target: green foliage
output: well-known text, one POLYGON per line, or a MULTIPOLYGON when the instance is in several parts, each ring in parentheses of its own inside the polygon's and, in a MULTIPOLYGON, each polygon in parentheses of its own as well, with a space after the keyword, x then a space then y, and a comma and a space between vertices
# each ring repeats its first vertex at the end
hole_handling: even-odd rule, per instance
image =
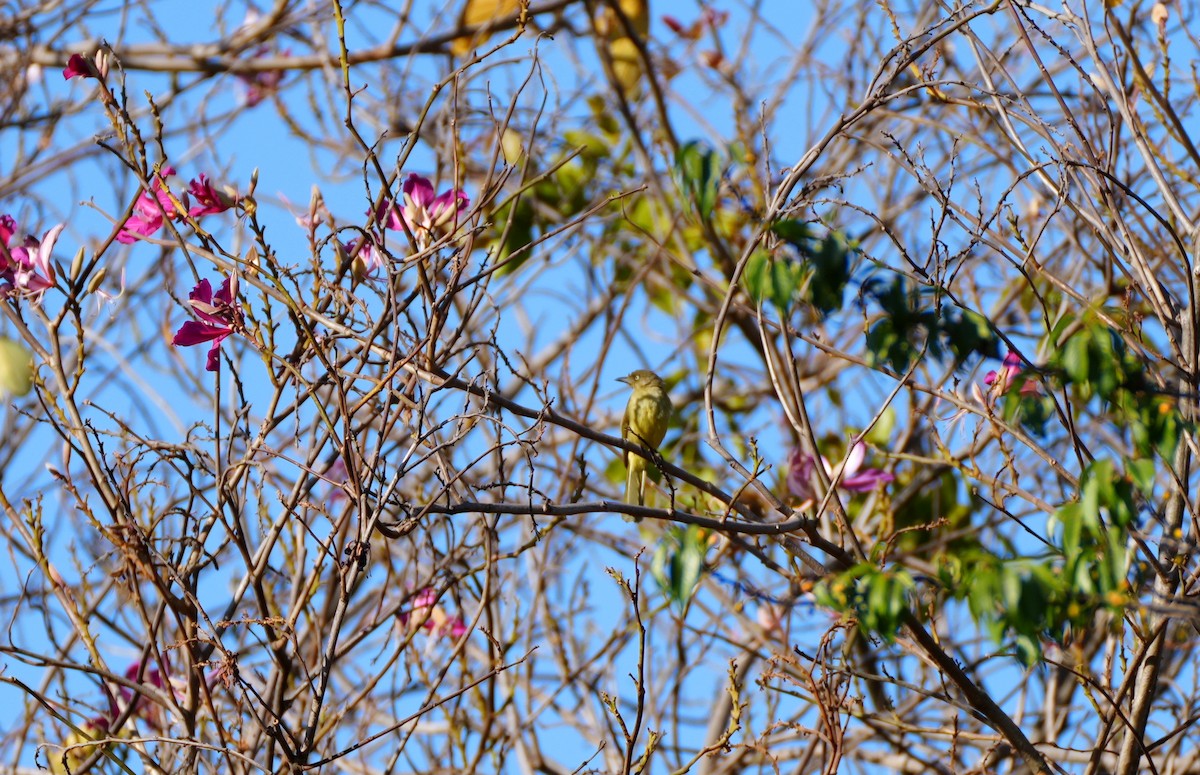
POLYGON ((1054 399, 1037 385, 1038 377, 1034 374, 1023 371, 1009 378, 1009 387, 997 402, 1001 417, 1010 424, 1018 424, 1033 435, 1044 438, 1054 426, 1049 424, 1057 415, 1054 399), (1030 384, 1035 388, 1029 389, 1030 384))
POLYGON ((803 266, 787 258, 776 258, 767 250, 759 249, 752 254, 747 264, 744 275, 746 289, 755 303, 770 299, 781 311, 786 311, 798 288, 803 283, 803 266))
POLYGON ((670 601, 678 606, 681 612, 685 612, 695 591, 704 568, 706 554, 710 545, 710 532, 693 524, 685 527, 674 527, 666 532, 658 544, 651 563, 651 572, 659 586, 670 601))
POLYGON ((675 156, 675 173, 684 197, 691 203, 701 220, 707 221, 711 216, 716 206, 720 189, 722 161, 716 152, 699 141, 691 141, 681 146, 675 156))
POLYGON ((505 276, 515 271, 522 266, 532 253, 526 248, 534 241, 534 206, 528 197, 521 197, 501 207, 495 214, 497 228, 500 232, 499 246, 495 260, 501 265, 497 272, 498 276, 505 276), (517 256, 509 261, 515 252, 517 256))
POLYGON ((1056 350, 1049 366, 1059 372, 1077 400, 1083 404, 1098 398, 1103 409, 1111 412, 1115 427, 1128 429, 1138 458, 1150 458, 1156 455, 1169 458, 1175 449, 1183 423, 1174 400, 1162 394, 1151 381, 1143 357, 1131 350, 1122 337, 1102 322, 1068 316, 1056 326, 1052 336, 1059 342, 1071 327, 1076 328, 1056 350))
POLYGON ((1099 460, 1090 465, 1081 478, 1080 499, 1060 506, 1053 519, 1060 527, 1057 544, 1047 556, 1006 559, 980 548, 944 558, 940 566, 941 583, 955 596, 966 599, 970 613, 997 643, 1012 642, 1021 661, 1028 666, 1040 659, 1042 640, 1060 638, 1068 629, 1088 627, 1100 609, 1106 608, 1119 618, 1128 599, 1129 529, 1136 515, 1134 480, 1119 473, 1111 460, 1099 460))
POLYGON ((884 570, 871 563, 861 563, 817 585, 814 592, 818 604, 854 616, 863 628, 892 642, 908 610, 909 592, 916 585, 911 575, 902 570, 884 570))
POLYGON ((968 530, 972 514, 977 512, 982 502, 978 498, 963 492, 954 469, 946 468, 932 481, 924 486, 913 496, 894 506, 885 522, 881 537, 892 540, 891 545, 894 552, 917 555, 926 558, 940 554, 977 550, 980 544, 977 532, 968 530), (894 532, 901 530, 906 531, 893 539, 894 532), (936 523, 940 526, 933 529, 925 528, 936 523), (952 532, 955 537, 948 539, 944 536, 952 532))
POLYGON ((923 350, 936 360, 951 359, 956 368, 973 354, 996 357, 998 349, 998 340, 984 317, 973 311, 955 307, 946 309, 936 299, 934 289, 912 289, 903 277, 897 276, 890 284, 877 280, 864 284, 864 295, 874 300, 884 314, 872 325, 867 334, 867 348, 872 362, 877 365, 888 364, 894 372, 906 372, 923 350))
MULTIPOLYGON (((1068 383, 1074 386, 1079 397, 1085 402, 1096 396, 1107 403, 1117 398, 1118 391, 1137 390, 1145 387, 1145 372, 1141 361, 1128 350, 1123 339, 1104 324, 1096 322, 1085 324, 1056 349, 1054 363, 1063 373, 1068 383)), ((1066 327, 1078 324, 1078 319, 1066 316, 1051 335, 1057 340, 1066 327)))
POLYGON ((826 315, 841 308, 845 290, 851 278, 851 255, 857 251, 857 245, 840 231, 830 231, 822 236, 815 234, 808 223, 795 220, 783 220, 772 225, 771 231, 792 249, 788 252, 759 250, 751 256, 744 274, 747 293, 757 302, 770 299, 785 315, 794 299, 798 297, 812 305, 820 315, 826 315))

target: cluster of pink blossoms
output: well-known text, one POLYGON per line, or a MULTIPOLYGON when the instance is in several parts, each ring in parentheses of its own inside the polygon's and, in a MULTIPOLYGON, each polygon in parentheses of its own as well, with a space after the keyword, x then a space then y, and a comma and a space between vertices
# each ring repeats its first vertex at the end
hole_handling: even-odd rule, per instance
POLYGON ((28 298, 39 304, 45 291, 55 285, 55 271, 51 261, 51 255, 56 241, 64 228, 64 224, 58 224, 45 233, 40 240, 30 235, 23 239, 17 238, 18 229, 15 221, 10 215, 0 215, 0 296, 28 298))
MULTIPOLYGON (((145 697, 124 686, 120 686, 115 696, 106 683, 102 687, 108 706, 106 711, 89 719, 81 724, 81 728, 94 738, 111 735, 113 723, 121 716, 125 708, 133 704, 130 717, 143 719, 151 728, 161 731, 166 726, 159 706, 147 702, 145 697)), ((125 671, 124 678, 132 682, 162 690, 170 687, 173 692, 175 690, 157 667, 145 667, 141 661, 131 664, 125 671)))
POLYGON ((1041 395, 1040 382, 1034 377, 1022 378, 1021 373, 1024 369, 1024 361, 1018 352, 1010 350, 1006 355, 1000 369, 987 371, 982 381, 987 388, 986 395, 977 382, 971 386, 971 393, 977 402, 991 406, 1007 393, 1019 382, 1019 398, 1041 395))
MULTIPOLYGON (((862 493, 871 491, 882 485, 894 480, 894 475, 880 469, 863 467, 867 447, 860 441, 856 441, 851 447, 840 478, 836 483, 837 488, 850 492, 862 493)), ((794 448, 790 454, 787 484, 790 493, 803 501, 814 501, 817 495, 810 483, 815 464, 814 458, 799 448, 794 448)), ((835 471, 827 459, 822 456, 820 460, 827 475, 832 481, 835 471)))
POLYGON ((164 183, 165 178, 175 175, 175 169, 167 165, 153 179, 150 192, 143 191, 135 202, 132 213, 122 226, 117 238, 119 242, 128 244, 155 233, 163 226, 165 217, 178 222, 186 216, 196 218, 226 211, 237 203, 236 193, 218 190, 203 172, 197 179, 189 181, 188 192, 176 198, 169 192, 164 183), (196 205, 190 206, 191 198, 195 199, 196 205))
MULTIPOLYGON (((992 370, 986 373, 983 381, 997 394, 1005 394, 1013 384, 1022 369, 1022 357, 1015 351, 1009 351, 1003 361, 1001 369, 997 370, 992 370)), ((1030 380, 1023 383, 1020 389, 1020 395, 1024 396, 1037 394, 1039 391, 1038 382, 1030 380)))
POLYGON ((411 172, 402 185, 404 204, 400 209, 391 202, 384 203, 375 214, 376 219, 384 224, 389 229, 411 233, 422 250, 432 242, 437 231, 443 229, 471 204, 465 192, 459 189, 452 189, 435 196, 433 184, 426 178, 411 172))
POLYGON ((204 278, 189 294, 189 303, 199 320, 186 321, 174 336, 173 344, 177 346, 190 346, 207 342, 212 342, 206 361, 206 371, 219 371, 220 344, 231 334, 244 329, 244 320, 242 307, 238 298, 238 279, 236 274, 230 274, 214 295, 210 282, 204 278))
POLYGON ((436 636, 448 636, 456 639, 468 632, 468 628, 461 616, 449 616, 440 605, 436 605, 437 593, 432 588, 425 588, 415 596, 412 612, 404 612, 399 615, 400 624, 423 628, 436 636))
MULTIPOLYGON (((403 206, 399 207, 392 201, 383 202, 376 210, 373 218, 387 229, 411 234, 419 250, 424 250, 432 244, 440 232, 452 233, 457 223, 457 217, 470 207, 470 199, 462 189, 450 189, 437 196, 431 180, 411 172, 402 184, 403 206)), ((368 242, 360 247, 356 238, 343 246, 347 254, 354 256, 356 275, 361 276, 373 273, 383 265, 383 256, 368 242)))

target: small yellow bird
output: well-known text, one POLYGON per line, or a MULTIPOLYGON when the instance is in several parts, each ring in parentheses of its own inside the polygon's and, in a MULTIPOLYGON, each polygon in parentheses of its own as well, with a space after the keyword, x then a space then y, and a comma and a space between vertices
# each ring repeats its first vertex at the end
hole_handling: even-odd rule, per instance
MULTIPOLYGON (((617 380, 630 386, 632 390, 622 421, 622 439, 656 450, 666 434, 673 407, 665 389, 663 379, 650 370, 641 369, 617 380)), ((626 503, 644 505, 647 468, 650 462, 639 455, 627 452, 625 456, 627 470, 626 503)))

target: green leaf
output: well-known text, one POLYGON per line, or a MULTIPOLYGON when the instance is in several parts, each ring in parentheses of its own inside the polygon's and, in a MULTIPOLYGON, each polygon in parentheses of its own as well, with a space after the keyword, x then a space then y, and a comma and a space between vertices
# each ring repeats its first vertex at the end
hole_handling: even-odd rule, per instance
POLYGON ((581 130, 565 130, 562 136, 566 145, 572 149, 580 148, 580 156, 596 158, 607 157, 610 153, 609 144, 600 136, 581 130))
POLYGON ((828 314, 841 308, 845 288, 850 279, 850 250, 842 235, 835 232, 828 235, 821 241, 818 249, 811 257, 813 277, 810 289, 813 305, 824 314, 828 314))
POLYGON ((886 448, 895 425, 897 415, 894 407, 888 405, 864 438, 866 442, 877 447, 886 448))
POLYGON ((1151 459, 1142 459, 1140 460, 1125 460, 1125 466, 1128 474, 1141 493, 1148 498, 1153 498, 1155 478, 1157 467, 1156 462, 1151 459))
POLYGON ((772 294, 772 283, 770 266, 771 260, 770 254, 764 250, 756 250, 749 258, 743 274, 744 283, 747 292, 755 303, 759 303, 772 294))
POLYGON ((686 608, 699 582, 704 566, 704 558, 707 552, 707 543, 699 527, 693 525, 688 527, 682 541, 682 545, 672 560, 672 589, 673 597, 682 607, 686 608))
POLYGON ((692 141, 683 145, 676 153, 675 167, 682 191, 690 201, 702 220, 709 220, 718 200, 721 175, 721 164, 718 155, 699 141, 692 141))
POLYGON ((1063 552, 1068 564, 1072 564, 1079 558, 1082 542, 1082 507, 1077 501, 1061 506, 1056 513, 1056 519, 1061 523, 1063 530, 1063 552))
POLYGON ((793 271, 795 267, 785 258, 777 257, 770 260, 771 288, 771 299, 780 310, 785 314, 796 291, 799 272, 793 271))
POLYGON ((34 371, 32 357, 22 344, 6 337, 0 336, 0 391, 16 396, 23 396, 29 393, 32 388, 34 371))
POLYGON ((809 248, 809 241, 812 239, 808 222, 791 219, 786 219, 774 222, 770 228, 771 232, 785 241, 793 245, 806 254, 809 248))
POLYGON ((510 204, 496 214, 496 228, 503 236, 503 242, 499 247, 496 262, 500 265, 496 273, 499 278, 511 274, 521 267, 532 256, 532 251, 523 249, 530 245, 534 239, 533 226, 535 216, 534 207, 528 198, 523 197, 516 202, 515 212, 510 204), (508 261, 512 253, 517 253, 516 257, 508 261))
POLYGON ((1023 634, 1016 637, 1015 644, 1018 660, 1026 667, 1031 667, 1041 661, 1042 651, 1039 639, 1033 635, 1023 634))

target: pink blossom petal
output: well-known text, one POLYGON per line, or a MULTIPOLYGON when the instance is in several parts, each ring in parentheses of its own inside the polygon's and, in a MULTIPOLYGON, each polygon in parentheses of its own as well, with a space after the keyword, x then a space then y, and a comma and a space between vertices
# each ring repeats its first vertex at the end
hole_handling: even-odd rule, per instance
POLYGON ((432 183, 428 179, 411 172, 401 188, 405 197, 418 207, 427 210, 435 195, 432 183))
MULTIPOLYGON (((893 475, 879 469, 861 469, 866 453, 865 443, 858 442, 851 447, 843 472, 843 476, 837 487, 842 490, 852 492, 868 492, 880 485, 895 480, 893 475)), ((816 494, 810 485, 810 481, 815 465, 813 458, 798 447, 792 450, 789 456, 789 467, 786 481, 790 494, 802 500, 815 500, 816 494)), ((834 470, 829 462, 822 456, 821 460, 827 474, 832 478, 834 470)))
POLYGON ((94 73, 93 69, 87 59, 80 54, 73 54, 70 57, 66 66, 63 71, 64 80, 68 80, 75 77, 93 77, 94 73))
POLYGON ((213 301, 213 296, 210 281, 202 278, 189 294, 189 300, 210 303, 213 301))
POLYGON ((173 338, 173 344, 177 346, 191 346, 227 336, 231 332, 228 327, 209 324, 196 321, 185 321, 173 338))
POLYGON ((227 337, 223 336, 214 340, 212 346, 207 354, 206 363, 206 371, 215 372, 219 371, 219 364, 220 344, 227 337))
POLYGON ((806 500, 811 499, 814 495, 809 483, 814 464, 811 456, 806 454, 801 448, 795 447, 789 455, 789 466, 787 478, 787 486, 793 496, 806 500))
POLYGON ((130 244, 138 241, 139 237, 149 236, 159 230, 162 226, 163 222, 161 217, 147 220, 133 214, 125 223, 117 237, 117 241, 124 244, 130 244))
POLYGON ((229 209, 234 205, 234 199, 217 190, 208 179, 206 175, 202 173, 199 178, 189 182, 189 191, 198 203, 189 210, 189 215, 194 218, 206 215, 219 213, 229 209))
POLYGON ((414 609, 430 608, 436 601, 436 592, 431 588, 424 588, 414 599, 414 609))
POLYGON ((39 269, 48 277, 52 280, 54 275, 52 266, 50 263, 51 254, 58 238, 65 227, 65 224, 58 224, 45 233, 38 248, 35 261, 39 269))
POLYGON ((879 485, 889 483, 895 479, 894 475, 878 469, 867 469, 841 481, 839 487, 845 490, 858 493, 869 492, 876 489, 879 485))
POLYGON ((189 346, 209 341, 213 343, 206 360, 206 371, 217 371, 219 367, 219 349, 221 344, 235 329, 242 326, 242 314, 237 299, 238 280, 235 275, 229 275, 214 296, 208 279, 201 280, 189 294, 189 303, 200 320, 186 321, 176 333, 172 343, 178 346, 189 346))
POLYGON ((984 384, 991 386, 996 385, 1000 394, 1006 393, 1016 376, 1023 369, 1021 356, 1015 351, 1010 350, 1006 355, 1001 369, 987 372, 984 377, 984 384))
POLYGON ((13 235, 17 230, 17 226, 14 219, 8 214, 0 216, 0 245, 7 246, 13 235))
POLYGON ((440 227, 455 217, 457 213, 469 207, 469 198, 460 190, 452 190, 444 193, 434 200, 430 209, 431 220, 434 227, 440 227))
POLYGON ((238 292, 238 279, 236 275, 229 275, 224 281, 216 293, 214 299, 227 305, 233 305, 238 292))
POLYGON ((856 443, 852 446, 843 469, 843 478, 849 478, 860 469, 865 459, 866 450, 864 445, 861 441, 856 443))

